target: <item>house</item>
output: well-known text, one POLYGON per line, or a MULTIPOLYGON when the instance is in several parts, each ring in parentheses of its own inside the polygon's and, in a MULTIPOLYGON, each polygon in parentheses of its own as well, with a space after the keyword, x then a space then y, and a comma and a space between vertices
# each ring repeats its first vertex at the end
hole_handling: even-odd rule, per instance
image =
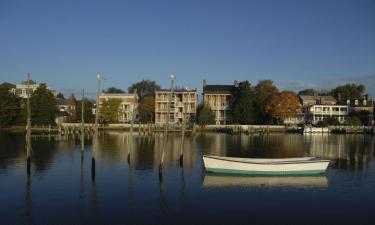
POLYGON ((138 102, 139 98, 137 93, 125 94, 127 93, 101 93, 99 96, 99 106, 101 106, 105 100, 106 101, 107 101, 111 99, 117 99, 121 101, 120 106, 120 112, 118 116, 118 121, 122 123, 130 123, 132 119, 132 118, 136 120, 138 119, 138 102))
POLYGON ((365 111, 372 113, 373 113, 374 107, 372 99, 367 95, 366 95, 361 99, 349 100, 348 98, 347 103, 347 104, 350 108, 350 111, 358 112, 365 111))
POLYGON ((311 122, 312 124, 316 124, 320 121, 322 121, 326 118, 332 117, 337 118, 337 120, 342 124, 345 120, 345 116, 346 118, 349 114, 349 106, 345 105, 312 105, 307 108, 307 112, 304 113, 307 117, 307 121, 311 122))
POLYGON ((185 119, 185 122, 194 121, 196 117, 197 99, 197 90, 195 89, 191 90, 187 89, 179 89, 175 90, 174 89, 170 104, 169 102, 171 94, 170 90, 163 89, 165 90, 160 90, 155 92, 155 124, 165 124, 167 121, 168 107, 170 107, 170 117, 169 124, 181 124, 185 119))
POLYGON ((349 107, 345 105, 337 105, 337 100, 332 96, 313 96, 301 95, 300 98, 305 116, 305 121, 316 125, 319 121, 323 121, 326 118, 332 117, 336 118, 341 123, 345 122, 345 117, 349 116, 349 107))
POLYGON ((203 103, 209 106, 215 115, 215 121, 216 125, 220 125, 220 124, 224 125, 232 121, 232 113, 233 91, 235 87, 238 83, 236 81, 234 85, 207 85, 206 79, 203 82, 203 103))
POLYGON ((76 118, 76 110, 77 102, 74 95, 72 94, 68 99, 60 98, 56 98, 55 103, 56 101, 56 107, 58 111, 57 115, 55 120, 57 124, 64 122, 75 122, 76 118))
POLYGON ((57 92, 54 90, 52 90, 44 83, 37 84, 37 83, 31 80, 30 79, 29 85, 27 81, 24 81, 19 84, 17 84, 15 88, 13 88, 10 90, 11 92, 19 97, 26 99, 28 98, 28 94, 30 94, 34 93, 39 86, 40 84, 44 84, 48 87, 46 88, 49 89, 55 97, 57 96, 57 92))

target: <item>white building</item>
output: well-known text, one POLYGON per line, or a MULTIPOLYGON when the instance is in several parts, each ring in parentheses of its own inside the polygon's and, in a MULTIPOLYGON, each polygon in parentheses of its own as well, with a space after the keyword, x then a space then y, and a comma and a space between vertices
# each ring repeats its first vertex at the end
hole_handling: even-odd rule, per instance
MULTIPOLYGON (((16 87, 11 89, 11 93, 12 93, 20 97, 25 99, 28 98, 28 94, 30 94, 34 93, 39 86, 40 84, 38 84, 33 81, 32 80, 28 86, 27 81, 24 81, 20 83, 22 84, 17 84, 16 87)), ((55 97, 57 96, 57 92, 55 90, 51 90, 47 85, 47 89, 50 90, 55 97)), ((42 84, 44 83, 40 83, 42 84)))
POLYGON ((349 106, 345 105, 313 105, 308 107, 308 110, 307 115, 312 124, 315 124, 321 121, 325 118, 333 117, 338 119, 337 120, 341 123, 345 122, 345 117, 347 117, 349 113, 349 106))
POLYGON ((102 93, 99 97, 99 103, 100 107, 104 101, 108 101, 110 99, 117 99, 121 100, 119 118, 118 116, 118 121, 122 123, 130 123, 131 121, 132 115, 135 120, 139 119, 138 118, 138 97, 137 93, 131 94, 120 93, 118 94, 113 94, 102 93))

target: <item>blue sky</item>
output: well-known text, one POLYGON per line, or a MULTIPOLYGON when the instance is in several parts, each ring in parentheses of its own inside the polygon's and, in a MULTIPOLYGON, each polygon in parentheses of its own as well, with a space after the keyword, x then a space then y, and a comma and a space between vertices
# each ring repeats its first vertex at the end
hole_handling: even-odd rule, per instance
POLYGON ((93 95, 96 89, 95 77, 98 72, 103 73, 107 79, 104 83, 104 88, 114 86, 126 90, 129 85, 142 79, 155 80, 165 88, 169 85, 169 73, 176 73, 177 85, 201 89, 203 78, 210 84, 229 84, 236 80, 249 80, 254 84, 261 79, 273 79, 281 89, 298 90, 311 87, 319 89, 328 89, 347 82, 364 82, 369 93, 375 97, 375 0, 305 0, 221 1, 217 0, 207 1, 162 1, 152 0, 118 1, 38 0, 32 1, 0 0, 0 83, 5 81, 17 83, 25 79, 27 72, 31 72, 33 80, 46 82, 53 88, 66 94, 70 92, 79 93, 83 87, 93 95))

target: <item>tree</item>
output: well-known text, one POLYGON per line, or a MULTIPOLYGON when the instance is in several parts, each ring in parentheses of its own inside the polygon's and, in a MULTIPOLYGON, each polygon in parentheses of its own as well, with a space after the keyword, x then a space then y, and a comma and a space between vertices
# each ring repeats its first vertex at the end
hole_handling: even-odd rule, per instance
POLYGON ((120 109, 121 100, 119 99, 107 99, 109 100, 104 100, 101 106, 100 110, 100 114, 102 118, 105 123, 116 122, 118 122, 118 117, 119 117, 121 112, 120 109))
POLYGON ((15 95, 9 92, 9 86, 7 85, 1 84, 0 87, 0 128, 7 127, 14 124, 16 120, 20 113, 20 99, 15 95))
POLYGON ((105 93, 124 93, 126 92, 121 89, 119 89, 115 87, 109 87, 105 93))
POLYGON ((240 82, 238 87, 234 89, 233 98, 233 121, 242 124, 252 124, 256 122, 257 120, 257 112, 255 106, 255 96, 250 84, 248 81, 243 81, 245 82, 240 82))
POLYGON ((46 84, 42 83, 41 83, 31 96, 30 100, 31 112, 31 120, 33 124, 41 125, 45 125, 54 124, 55 122, 55 116, 57 111, 56 106, 55 99, 52 92, 48 90, 46 84))
POLYGON ((350 126, 360 126, 362 125, 361 121, 358 117, 354 116, 353 117, 349 117, 345 118, 345 120, 344 124, 350 126))
POLYGON ((271 118, 270 114, 266 112, 265 108, 268 102, 270 102, 273 95, 279 93, 278 88, 274 85, 272 80, 260 80, 256 86, 255 87, 255 98, 258 114, 258 118, 260 123, 265 123, 269 122, 271 118))
POLYGON ((349 100, 360 99, 364 95, 365 87, 363 84, 344 84, 346 85, 339 86, 332 90, 331 92, 333 96, 337 99, 339 104, 346 104, 346 102, 349 98, 349 100))
POLYGON ((271 101, 267 104, 266 109, 266 111, 272 115, 272 117, 278 120, 287 118, 288 117, 293 116, 297 114, 302 113, 302 105, 301 105, 298 97, 295 93, 288 91, 283 91, 283 92, 276 94, 273 95, 271 101))
POLYGON ((2 89, 6 89, 6 90, 10 91, 11 89, 16 87, 16 85, 6 82, 2 82, 4 83, 0 84, 0 88, 2 89))
POLYGON ((146 95, 148 96, 144 96, 139 103, 138 108, 140 119, 141 122, 152 122, 154 121, 155 107, 155 99, 154 95, 146 95))
MULTIPOLYGON (((84 119, 85 123, 90 123, 94 122, 95 115, 92 112, 93 107, 93 103, 87 99, 84 99, 84 119)), ((77 122, 81 122, 82 104, 82 100, 78 100, 77 103, 76 110, 76 114, 77 122)))
POLYGON ((309 88, 311 89, 305 89, 298 92, 298 95, 303 95, 314 96, 317 92, 316 90, 309 88))
POLYGON ((200 104, 197 109, 198 124, 204 127, 204 126, 212 124, 215 124, 215 115, 213 111, 211 109, 209 105, 205 104, 206 105, 200 104))
POLYGON ((63 94, 59 92, 56 97, 57 98, 64 99, 64 95, 63 94))
POLYGON ((143 80, 141 81, 133 84, 128 88, 128 92, 133 94, 136 89, 138 95, 141 99, 145 96, 148 95, 152 95, 156 92, 154 91, 160 90, 160 86, 154 81, 148 80, 143 80))
POLYGON ((359 119, 362 125, 370 125, 371 121, 371 113, 369 111, 361 110, 363 111, 355 112, 357 111, 352 111, 349 115, 349 117, 355 117, 359 119))

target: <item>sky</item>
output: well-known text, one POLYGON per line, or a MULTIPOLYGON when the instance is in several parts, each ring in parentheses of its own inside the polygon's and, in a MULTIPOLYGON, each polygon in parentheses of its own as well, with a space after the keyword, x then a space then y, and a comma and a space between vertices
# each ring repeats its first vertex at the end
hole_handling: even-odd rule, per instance
POLYGON ((350 82, 365 84, 367 92, 375 98, 375 0, 243 0, 198 0, 173 1, 153 0, 118 1, 40 0, 0 0, 0 82, 18 83, 26 78, 28 71, 36 82, 46 82, 50 87, 67 95, 71 93, 79 94, 83 87, 90 96, 96 95, 96 73, 102 73, 106 79, 103 83, 103 89, 112 86, 126 90, 132 83, 145 79, 154 80, 163 87, 169 87, 171 73, 175 74, 177 86, 202 89, 202 80, 206 79, 208 84, 232 84, 234 80, 248 80, 254 85, 261 79, 272 79, 279 88, 297 91, 307 88, 328 89, 350 82))

